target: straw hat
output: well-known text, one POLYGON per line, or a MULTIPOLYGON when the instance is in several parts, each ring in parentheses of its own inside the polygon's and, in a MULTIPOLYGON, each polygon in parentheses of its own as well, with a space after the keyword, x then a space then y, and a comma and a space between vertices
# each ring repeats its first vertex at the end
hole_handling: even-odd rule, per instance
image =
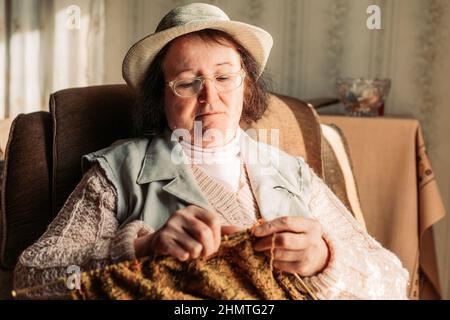
POLYGON ((134 88, 138 88, 139 83, 143 80, 144 75, 156 54, 168 43, 172 40, 180 36, 193 32, 205 29, 214 29, 223 31, 229 34, 252 55, 261 67, 259 74, 263 72, 273 44, 273 40, 270 34, 261 28, 247 24, 242 22, 232 21, 229 18, 222 10, 215 6, 202 3, 193 3, 187 5, 175 8, 165 15, 158 25, 154 33, 142 39, 133 45, 129 50, 124 59, 122 67, 122 74, 127 84, 134 88))

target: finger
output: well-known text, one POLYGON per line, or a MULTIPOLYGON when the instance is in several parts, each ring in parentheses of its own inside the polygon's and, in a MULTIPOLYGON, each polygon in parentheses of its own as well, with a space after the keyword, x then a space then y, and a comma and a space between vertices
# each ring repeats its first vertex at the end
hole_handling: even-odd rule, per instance
MULTIPOLYGON (((184 237, 191 238, 200 243, 203 248, 199 255, 206 256, 216 252, 221 242, 217 244, 211 228, 200 219, 198 217, 208 213, 206 210, 193 205, 185 208, 185 209, 177 211, 167 223, 170 229, 177 233, 177 237, 174 238, 178 240, 184 237)), ((191 255, 191 258, 198 258, 196 251, 196 246, 193 248, 187 248, 187 250, 194 250, 194 252, 189 251, 191 255)), ((218 239, 220 240, 220 225, 218 225, 219 231, 218 239)))
POLYGON ((199 257, 201 254, 203 250, 203 248, 202 244, 197 241, 193 238, 187 234, 182 235, 178 236, 174 239, 178 246, 179 246, 183 249, 189 253, 189 258, 195 259, 199 257))
POLYGON ((244 229, 234 226, 222 226, 221 229, 221 234, 224 235, 228 235, 239 232, 243 231, 244 229))
POLYGON ((308 277, 316 275, 318 273, 313 271, 314 269, 305 261, 294 262, 274 261, 273 264, 274 268, 287 272, 292 273, 297 273, 299 276, 308 277))
POLYGON ((181 261, 185 261, 189 259, 190 256, 188 252, 181 247, 175 240, 173 240, 166 244, 166 254, 167 254, 181 261))
POLYGON ((287 262, 298 262, 303 260, 304 254, 304 250, 293 250, 279 249, 275 249, 274 252, 274 261, 287 262))
POLYGON ((185 244, 183 241, 183 246, 188 246, 187 250, 190 252, 191 258, 195 259, 201 256, 207 256, 214 252, 214 239, 210 228, 204 224, 202 227, 193 225, 188 228, 184 227, 183 226, 183 230, 189 235, 192 240, 185 244))
POLYGON ((301 262, 292 262, 278 261, 274 261, 273 264, 274 268, 290 273, 296 273, 300 275, 301 276, 308 276, 312 275, 305 264, 301 262))
POLYGON ((255 230, 254 235, 258 237, 263 237, 275 233, 286 231, 295 232, 295 233, 308 232, 312 228, 314 224, 319 223, 315 220, 298 216, 284 216, 264 223, 258 226, 255 230))
MULTIPOLYGON (((187 223, 182 227, 185 232, 197 242, 201 245, 202 249, 199 255, 206 256, 211 254, 216 251, 215 244, 215 240, 211 228, 207 225, 194 217, 186 217, 187 223)), ((196 258, 199 256, 192 255, 192 258, 196 258)))
POLYGON ((216 212, 210 212, 202 208, 195 206, 193 206, 193 215, 207 225, 211 229, 214 241, 213 252, 217 251, 220 245, 221 239, 221 222, 219 216, 216 212))
POLYGON ((184 250, 174 239, 177 235, 172 232, 167 231, 163 230, 158 232, 157 232, 155 237, 152 237, 150 245, 153 249, 152 249, 155 254, 159 255, 169 255, 174 257, 182 261, 186 261, 189 257, 189 253, 184 250))
POLYGON ((274 241, 274 245, 276 249, 295 250, 302 250, 308 247, 309 243, 308 237, 305 233, 301 233, 282 232, 274 235, 270 235, 262 238, 255 241, 254 246, 255 251, 261 251, 270 250, 272 247, 272 241, 274 241), (272 240, 274 236, 276 239, 272 240))

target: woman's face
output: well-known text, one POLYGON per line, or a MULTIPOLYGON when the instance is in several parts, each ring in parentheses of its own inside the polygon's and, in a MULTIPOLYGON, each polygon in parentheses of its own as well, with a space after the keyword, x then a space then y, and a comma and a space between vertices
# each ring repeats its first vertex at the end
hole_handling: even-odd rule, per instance
MULTIPOLYGON (((194 122, 200 122, 203 139, 195 138, 195 145, 200 143, 204 147, 210 147, 223 145, 232 139, 239 125, 243 106, 245 80, 241 86, 234 90, 226 92, 218 92, 212 81, 206 80, 202 90, 197 96, 186 98, 176 96, 169 86, 165 86, 165 113, 168 124, 171 130, 180 129, 185 129, 189 131, 192 143, 194 143, 194 122), (211 139, 212 135, 216 139, 211 139), (221 137, 216 136, 220 133, 221 137)), ((206 42, 196 35, 188 35, 175 40, 169 49, 163 61, 163 68, 166 82, 202 76, 211 76, 226 73, 238 73, 241 69, 241 60, 240 56, 231 43, 227 46, 211 41, 206 42)), ((195 133, 199 132, 196 127, 195 133)))

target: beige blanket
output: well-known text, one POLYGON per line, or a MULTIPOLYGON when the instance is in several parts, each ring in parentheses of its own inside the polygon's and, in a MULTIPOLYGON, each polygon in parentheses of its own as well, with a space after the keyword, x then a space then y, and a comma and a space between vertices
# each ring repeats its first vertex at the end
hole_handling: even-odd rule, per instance
POLYGON ((433 235, 431 227, 445 216, 445 211, 434 174, 426 150, 420 124, 416 119, 390 118, 362 118, 338 116, 321 116, 321 123, 333 123, 342 129, 348 141, 360 195, 362 209, 369 233, 375 237, 384 246, 397 254, 411 275, 410 299, 440 299, 440 291, 433 235))

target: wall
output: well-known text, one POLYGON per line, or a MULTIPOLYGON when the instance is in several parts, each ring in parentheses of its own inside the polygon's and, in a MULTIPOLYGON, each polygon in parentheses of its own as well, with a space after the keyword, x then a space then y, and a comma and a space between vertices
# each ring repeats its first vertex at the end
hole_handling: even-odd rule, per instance
MULTIPOLYGON (((386 107, 386 114, 416 117, 421 121, 432 162, 446 207, 450 209, 450 125, 450 54, 450 0, 279 0, 275 1, 263 0, 216 0, 207 2, 220 6, 232 19, 255 24, 267 30, 273 35, 275 43, 267 68, 274 81, 276 91, 302 99, 335 94, 334 83, 336 76, 392 78, 393 85, 386 107), (368 30, 366 26, 368 4, 377 4, 381 8, 382 30, 368 30)), ((0 79, 0 99, 4 101, 4 108, 0 110, 3 117, 12 117, 19 113, 47 108, 49 93, 66 87, 121 82, 121 62, 128 48, 136 41, 153 32, 160 18, 172 7, 192 1, 168 0, 62 0, 58 1, 18 0, 0 0, 0 4, 8 3, 13 15, 6 16, 0 11, 0 69, 6 76, 0 79), (79 6, 82 17, 79 29, 67 28, 67 8, 71 5, 79 6), (26 69, 32 76, 24 76, 26 69)), ((448 217, 435 227, 442 287, 446 297, 450 299, 450 218, 448 217)))

